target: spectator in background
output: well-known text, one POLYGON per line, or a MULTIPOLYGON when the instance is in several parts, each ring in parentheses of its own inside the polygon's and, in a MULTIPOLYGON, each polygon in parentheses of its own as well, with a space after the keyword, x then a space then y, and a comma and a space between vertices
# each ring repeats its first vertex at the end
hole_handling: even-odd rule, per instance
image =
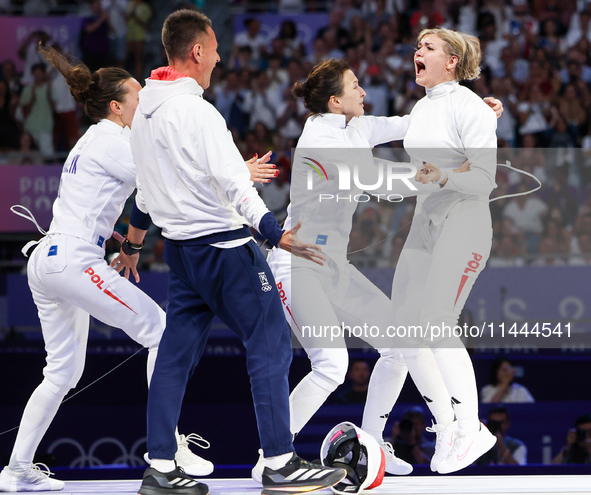
POLYGON ((362 2, 362 12, 364 16, 364 20, 368 23, 372 31, 377 31, 379 26, 384 23, 388 23, 389 19, 393 16, 395 10, 393 2, 384 0, 371 0, 362 2))
POLYGON ((553 108, 543 94, 538 85, 531 85, 526 90, 526 96, 517 106, 519 120, 520 124, 519 135, 531 134, 535 135, 539 140, 541 146, 545 146, 549 134, 553 108))
POLYGON ((566 66, 560 70, 560 78, 561 82, 566 84, 573 83, 577 85, 581 82, 587 83, 591 82, 591 68, 588 64, 586 54, 578 50, 574 49, 568 52, 566 66))
POLYGON ((418 406, 412 408, 405 412, 400 422, 395 422, 392 431, 392 444, 397 457, 413 465, 420 464, 429 464, 435 449, 435 443, 425 438, 424 434, 426 423, 424 414, 422 408, 418 406))
POLYGON ((438 7, 437 3, 433 0, 424 0, 419 3, 419 9, 412 14, 410 18, 410 26, 414 35, 418 34, 421 30, 429 28, 430 29, 443 25, 445 21, 444 17, 437 7, 438 7))
POLYGON ((247 45, 240 47, 234 43, 228 66, 231 69, 239 70, 239 69, 251 71, 255 71, 259 69, 260 62, 253 59, 253 52, 251 47, 247 45))
POLYGON ((491 256, 487 262, 487 266, 492 267, 513 267, 524 266, 524 259, 518 256, 518 249, 512 236, 506 235, 494 240, 493 247, 491 252, 491 256))
POLYGON ((17 151, 8 152, 8 163, 14 165, 38 165, 44 163, 44 156, 36 149, 34 141, 31 135, 27 132, 23 132, 20 137, 19 142, 20 145, 17 151))
POLYGON ((101 7, 101 0, 91 0, 90 7, 92 12, 91 16, 87 17, 82 20, 79 43, 82 54, 82 59, 92 72, 109 65, 110 44, 109 35, 110 28, 109 21, 109 13, 101 7))
POLYGON ((19 144, 18 135, 18 128, 16 120, 14 118, 15 108, 12 103, 13 101, 8 84, 4 79, 0 79, 0 151, 10 149, 17 149, 19 144))
MULTIPOLYGON (((281 54, 274 51, 268 58, 268 65, 266 71, 266 73, 269 78, 272 87, 276 90, 280 91, 286 87, 290 77, 288 71, 283 66, 284 59, 281 54)), ((273 47, 277 46, 279 40, 277 39, 273 41, 273 47)))
POLYGON ((568 30, 564 39, 564 46, 565 50, 571 49, 571 48, 576 46, 581 40, 585 38, 591 41, 591 26, 590 22, 591 18, 591 4, 588 2, 584 2, 584 9, 580 12, 574 12, 570 20, 568 30))
POLYGON ((360 359, 356 359, 351 361, 347 377, 350 384, 343 389, 338 395, 338 402, 345 404, 349 404, 358 403, 362 404, 366 402, 368 388, 370 376, 370 369, 369 364, 365 361, 360 359))
POLYGON ((329 51, 325 42, 322 37, 317 37, 313 43, 312 52, 305 58, 311 65, 316 65, 321 62, 330 58, 329 51))
POLYGON ((230 122, 232 107, 233 106, 240 87, 239 82, 238 74, 235 70, 226 71, 225 80, 221 83, 216 85, 213 89, 215 100, 215 105, 217 109, 222 115, 230 127, 230 122))
POLYGON ((308 112, 304 106, 301 100, 296 98, 292 93, 291 88, 286 88, 284 92, 283 102, 279 104, 276 109, 277 113, 277 126, 281 135, 285 138, 292 139, 298 139, 302 132, 303 128, 303 123, 308 112))
POLYGON ((292 20, 286 20, 282 22, 278 38, 282 40, 284 44, 284 55, 291 59, 301 59, 305 54, 305 48, 298 36, 296 25, 292 20))
MULTIPOLYGON (((540 199, 534 195, 530 194, 516 197, 510 200, 505 208, 503 215, 513 221, 515 226, 525 234, 528 253, 533 254, 538 252, 539 238, 543 231, 543 218, 548 210, 548 206, 540 199)), ((519 184, 517 188, 517 193, 529 191, 529 187, 524 184, 519 184)))
POLYGON ((560 255, 560 250, 556 239, 547 235, 541 237, 539 244, 539 256, 532 262, 532 266, 565 266, 566 264, 560 255))
POLYGON ((18 50, 18 56, 25 64, 21 81, 22 85, 27 85, 33 83, 32 69, 34 65, 42 64, 46 67, 46 62, 37 50, 37 45, 49 46, 50 35, 46 32, 42 30, 37 30, 31 32, 27 38, 23 41, 18 50))
POLYGON ((573 145, 578 145, 582 129, 587 121, 587 117, 585 109, 581 105, 581 96, 575 84, 570 83, 565 86, 562 94, 558 99, 558 109, 561 116, 564 119, 568 126, 568 130, 573 139, 573 145))
POLYGON ((495 359, 490 368, 490 383, 482 388, 481 393, 481 403, 528 403, 535 402, 533 397, 526 387, 513 382, 515 375, 515 369, 506 357, 500 356, 495 359))
POLYGON ((282 94, 280 90, 277 86, 273 87, 266 72, 261 72, 252 78, 250 92, 242 105, 243 109, 250 115, 250 129, 254 129, 257 123, 262 123, 269 128, 274 128, 277 116, 276 111, 282 101, 282 94))
POLYGON ((569 165, 567 164, 556 168, 553 175, 552 184, 546 187, 541 190, 541 196, 547 206, 551 209, 555 208, 562 212, 566 224, 572 225, 576 219, 578 207, 578 193, 576 187, 568 185, 569 170, 569 165))
POLYGON ((20 103, 24 116, 25 114, 24 128, 26 132, 30 133, 46 161, 52 160, 54 156, 53 137, 53 132, 54 124, 53 113, 55 106, 55 95, 47 77, 46 68, 46 64, 37 64, 32 67, 33 80, 33 84, 26 86, 23 91, 21 96, 20 103))
POLYGON ((558 35, 558 22, 552 18, 548 18, 543 21, 540 28, 540 36, 538 42, 538 46, 543 49, 552 63, 558 65, 561 55, 564 50, 563 38, 558 35))
POLYGON ((513 84, 510 77, 494 78, 491 83, 492 94, 503 103, 504 109, 503 113, 497 122, 497 137, 506 141, 512 149, 516 144, 516 129, 518 113, 517 105, 518 101, 514 89, 513 84))
POLYGON ((251 64, 253 69, 259 69, 263 57, 266 53, 266 46, 267 42, 261 33, 261 25, 259 20, 255 18, 245 19, 244 24, 247 30, 236 35, 234 39, 234 45, 239 49, 248 46, 251 51, 251 64))
POLYGON ((476 463, 480 465, 527 465, 527 448, 523 441, 514 438, 506 435, 511 425, 509 413, 505 407, 496 407, 489 410, 487 418, 487 426, 490 432, 497 437, 497 441, 493 449, 483 455, 476 463))
POLYGON ((17 76, 15 64, 12 60, 8 60, 2 63, 2 77, 6 82, 13 99, 13 105, 16 107, 18 103, 18 99, 22 91, 23 87, 17 76))
POLYGON ((545 219, 544 231, 543 236, 551 238, 555 240, 557 248, 557 253, 568 255, 570 251, 571 243, 571 234, 569 230, 566 226, 561 224, 560 219, 552 217, 553 212, 557 211, 557 208, 553 208, 545 219))
POLYGON ((566 437, 566 443, 559 453, 552 461, 553 464, 591 464, 591 414, 584 414, 576 419, 573 429, 569 430, 566 437))
MULTIPOLYGON (((54 96, 54 131, 53 135, 55 151, 68 153, 73 148, 80 136, 79 125, 78 119, 76 113, 77 106, 64 76, 52 66, 49 75, 51 82, 52 93, 54 96)), ((62 53, 61 48, 57 45, 53 45, 58 53, 62 53)))
POLYGON ((109 19, 111 30, 109 35, 110 41, 110 54, 113 65, 123 68, 125 64, 126 56, 127 23, 126 19, 129 0, 101 0, 101 5, 103 10, 109 13, 109 19))
POLYGON ((148 34, 149 25, 153 15, 152 8, 147 0, 131 0, 127 8, 127 38, 126 55, 127 59, 133 58, 133 64, 135 76, 139 81, 143 81, 144 71, 144 52, 148 34))
POLYGON ((591 236, 588 234, 580 234, 577 239, 580 252, 577 256, 569 257, 569 265, 574 266, 591 266, 591 236))

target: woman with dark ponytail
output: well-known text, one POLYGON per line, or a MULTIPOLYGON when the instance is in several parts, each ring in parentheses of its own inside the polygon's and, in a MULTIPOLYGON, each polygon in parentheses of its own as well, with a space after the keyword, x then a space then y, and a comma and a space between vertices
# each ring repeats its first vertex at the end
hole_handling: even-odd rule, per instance
MULTIPOLYGON (((33 463, 34 454, 67 392, 77 384, 83 372, 90 315, 109 325, 122 329, 137 342, 149 349, 147 369, 148 383, 151 377, 160 340, 165 324, 165 313, 154 301, 128 280, 129 272, 123 278, 105 262, 105 241, 111 237, 114 225, 136 184, 136 169, 132 158, 127 127, 131 126, 141 85, 125 71, 114 67, 102 68, 93 73, 83 64, 74 65, 52 48, 39 47, 45 58, 63 74, 76 101, 83 104, 85 112, 94 123, 71 150, 63 169, 57 198, 53 206, 53 220, 46 235, 41 241, 27 245, 24 251, 37 244, 28 262, 27 271, 29 286, 38 309, 47 355, 43 381, 32 394, 25 409, 9 463, 0 474, 0 491, 50 491, 64 489, 64 482, 52 478, 46 466, 33 463)), ((180 435, 176 461, 193 475, 206 475, 212 472, 213 464, 194 455, 188 447, 189 436, 180 435)), ((123 243, 123 251, 135 254, 143 247, 123 243)), ((145 224, 149 227, 149 217, 136 210, 145 224)))
MULTIPOLYGON (((313 369, 290 394, 291 432, 297 434, 336 388, 344 381, 349 361, 344 334, 324 336, 311 335, 310 329, 329 328, 375 326, 385 335, 386 327, 395 324, 389 299, 347 261, 347 251, 353 216, 358 202, 369 202, 369 194, 378 195, 380 201, 401 201, 403 197, 439 190, 439 185, 418 183, 414 178, 414 173, 406 174, 403 181, 393 180, 380 189, 371 187, 363 188, 358 183, 375 184, 380 168, 393 166, 387 163, 375 164, 370 150, 376 145, 403 139, 409 126, 409 117, 384 117, 364 116, 363 100, 366 94, 346 62, 333 58, 315 66, 305 81, 296 83, 293 88, 294 95, 303 99, 306 108, 311 112, 297 145, 292 168, 291 202, 284 228, 289 229, 303 219, 298 236, 307 242, 319 244, 329 261, 321 268, 306 261, 296 260, 287 253, 274 249, 268 260, 281 293, 286 317, 294 333, 310 358, 313 369), (404 184, 412 184, 414 191, 404 184)), ((398 341, 381 336, 363 335, 362 339, 380 351, 380 356, 372 373, 362 426, 382 447, 386 456, 386 472, 399 475, 411 473, 412 466, 395 456, 391 445, 383 440, 382 436, 386 421, 404 383, 408 369, 422 396, 447 400, 447 404, 432 413, 446 416, 454 413, 430 348, 411 353, 398 341)), ((503 106, 491 97, 488 104, 501 114, 503 106)), ((257 466, 252 477, 258 479, 257 466)))

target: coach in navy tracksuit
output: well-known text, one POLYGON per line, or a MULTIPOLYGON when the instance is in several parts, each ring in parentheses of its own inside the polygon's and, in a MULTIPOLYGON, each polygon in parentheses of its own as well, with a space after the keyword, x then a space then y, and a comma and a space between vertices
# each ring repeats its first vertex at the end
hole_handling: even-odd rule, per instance
MULTIPOLYGON (((133 121, 131 139, 133 157, 138 166, 137 208, 150 216, 166 238, 165 259, 170 268, 166 329, 161 342, 148 400, 148 449, 153 468, 164 474, 175 467, 171 463, 177 447, 174 435, 187 382, 202 354, 216 313, 240 337, 246 348, 247 362, 261 443, 270 468, 277 469, 285 465, 294 450, 289 426, 288 371, 292 356, 290 335, 272 274, 246 224, 252 225, 272 244, 318 262, 322 257, 313 245, 301 243, 290 231, 284 232, 258 195, 250 180, 250 173, 234 143, 223 118, 215 108, 202 97, 203 90, 209 86, 211 72, 218 61, 217 44, 209 19, 201 14, 181 11, 169 16, 163 28, 163 41, 171 66, 154 70, 140 94, 138 110, 133 121), (193 28, 193 41, 177 34, 193 28)), ((143 236, 142 226, 133 219, 129 242, 141 243, 143 236)))

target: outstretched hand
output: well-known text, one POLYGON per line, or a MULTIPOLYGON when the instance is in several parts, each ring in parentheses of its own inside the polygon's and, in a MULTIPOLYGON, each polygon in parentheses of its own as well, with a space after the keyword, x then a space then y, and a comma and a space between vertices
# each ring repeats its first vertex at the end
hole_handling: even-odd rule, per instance
POLYGON ((245 162, 251 174, 251 182, 268 183, 279 174, 275 164, 268 163, 272 154, 272 151, 270 151, 260 158, 259 159, 257 154, 245 162))
POLYGON ((303 224, 299 221, 292 229, 285 231, 279 242, 279 247, 290 252, 294 255, 314 262, 322 266, 324 265, 324 261, 326 261, 326 257, 321 252, 321 248, 315 244, 303 242, 297 237, 297 233, 303 224))
POLYGON ((504 110, 503 104, 500 100, 496 99, 493 97, 486 97, 482 100, 489 105, 495 113, 497 117, 497 120, 501 116, 504 110))
MULTIPOLYGON (((139 252, 130 256, 126 255, 121 249, 119 254, 109 265, 119 273, 123 270, 123 275, 128 281, 129 279, 130 273, 133 273, 136 283, 139 283, 140 277, 136 267, 139 260, 139 252)), ((113 232, 113 237, 121 243, 125 242, 125 238, 117 232, 113 232)))

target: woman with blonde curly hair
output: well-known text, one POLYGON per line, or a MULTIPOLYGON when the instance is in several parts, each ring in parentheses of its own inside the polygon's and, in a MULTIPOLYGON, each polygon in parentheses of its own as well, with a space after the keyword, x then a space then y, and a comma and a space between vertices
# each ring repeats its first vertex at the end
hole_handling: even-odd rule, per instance
POLYGON ((495 187, 497 137, 495 116, 476 94, 458 82, 478 78, 480 73, 481 50, 477 37, 442 28, 424 30, 419 34, 417 50, 414 56, 416 83, 426 88, 426 96, 417 102, 410 115, 410 124, 404 140, 404 146, 413 163, 421 167, 417 179, 424 183, 433 182, 441 186, 438 191, 417 198, 417 204, 410 232, 400 257, 393 281, 392 298, 397 323, 401 325, 420 325, 427 333, 434 356, 454 408, 452 416, 436 417, 437 423, 431 430, 437 433, 436 451, 431 462, 431 468, 441 473, 453 472, 468 466, 495 444, 496 439, 479 420, 477 387, 472 363, 463 343, 453 330, 474 283, 489 258, 492 239, 492 225, 489 204, 489 195, 495 187), (470 171, 459 174, 449 173, 467 160, 471 163, 470 171), (437 162, 439 171, 428 164, 437 162))

